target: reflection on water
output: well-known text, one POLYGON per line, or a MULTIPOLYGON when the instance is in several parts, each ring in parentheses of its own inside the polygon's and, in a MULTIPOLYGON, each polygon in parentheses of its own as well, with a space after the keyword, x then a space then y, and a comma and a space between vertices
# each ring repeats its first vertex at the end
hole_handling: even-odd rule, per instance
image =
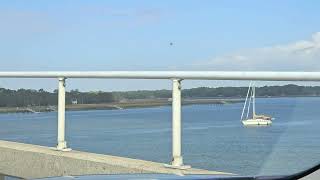
MULTIPOLYGON (((242 104, 230 104, 217 106, 213 105, 195 105, 183 107, 183 152, 185 164, 189 164, 193 167, 237 173, 243 175, 272 174, 286 174, 307 168, 318 162, 318 158, 320 154, 320 121, 319 117, 320 98, 269 98, 265 99, 257 99, 257 112, 271 115, 276 118, 271 127, 243 127, 240 121, 242 104)), ((168 163, 171 158, 171 107, 157 107, 141 109, 88 111, 79 111, 67 112, 67 137, 68 143, 73 149, 142 159, 168 163)), ((56 142, 57 114, 53 112, 36 114, 0 114, 0 139, 50 146, 55 146, 56 142)))

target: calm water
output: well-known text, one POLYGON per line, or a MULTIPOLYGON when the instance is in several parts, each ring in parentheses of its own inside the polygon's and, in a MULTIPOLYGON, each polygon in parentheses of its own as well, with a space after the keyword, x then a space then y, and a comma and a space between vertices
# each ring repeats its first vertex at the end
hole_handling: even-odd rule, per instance
MULTIPOLYGON (((284 174, 290 173, 310 167, 320 161, 320 98, 270 98, 266 99, 257 99, 257 111, 262 113, 269 114, 276 118, 272 126, 268 127, 256 127, 244 128, 239 120, 243 104, 215 105, 195 105, 183 107, 183 153, 185 163, 197 168, 201 168, 231 172, 243 175, 284 174)), ((153 108, 97 111, 81 111, 67 112, 67 140, 71 148, 79 150, 123 156, 167 163, 171 160, 171 107, 166 107, 153 108)), ((57 112, 50 113, 30 114, 0 114, 0 139, 50 146, 56 145, 57 112)))

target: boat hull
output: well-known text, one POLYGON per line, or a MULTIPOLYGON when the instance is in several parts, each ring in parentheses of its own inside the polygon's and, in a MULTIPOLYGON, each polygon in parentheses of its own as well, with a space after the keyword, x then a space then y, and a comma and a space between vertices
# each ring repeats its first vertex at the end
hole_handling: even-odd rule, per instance
POLYGON ((261 126, 259 125, 264 126, 271 125, 272 123, 272 121, 271 120, 259 119, 246 119, 248 120, 244 120, 242 121, 243 125, 248 126, 261 126))

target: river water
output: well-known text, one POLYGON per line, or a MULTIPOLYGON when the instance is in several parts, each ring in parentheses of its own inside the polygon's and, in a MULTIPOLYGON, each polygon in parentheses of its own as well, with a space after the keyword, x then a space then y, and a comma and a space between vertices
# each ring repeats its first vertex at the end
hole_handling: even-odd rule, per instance
MULTIPOLYGON (((301 97, 297 98, 257 98, 257 112, 271 115, 276 118, 270 127, 243 127, 240 121, 240 117, 243 103, 220 105, 192 105, 183 107, 183 155, 185 164, 192 165, 192 167, 229 172, 245 175, 264 175, 293 173, 312 166, 320 161, 320 97, 301 97)), ((66 115, 67 120, 67 140, 70 147, 77 150, 122 156, 166 163, 171 161, 171 106, 118 110, 76 111, 68 111, 66 115)), ((49 146, 55 146, 57 129, 57 112, 34 114, 27 113, 7 114, 0 114, 0 139, 49 146)))

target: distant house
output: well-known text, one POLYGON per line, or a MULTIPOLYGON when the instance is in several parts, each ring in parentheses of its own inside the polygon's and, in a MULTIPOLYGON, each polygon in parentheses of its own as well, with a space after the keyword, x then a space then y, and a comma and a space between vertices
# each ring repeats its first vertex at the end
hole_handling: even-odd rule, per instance
POLYGON ((78 103, 77 99, 72 99, 71 102, 73 104, 78 104, 78 103))

